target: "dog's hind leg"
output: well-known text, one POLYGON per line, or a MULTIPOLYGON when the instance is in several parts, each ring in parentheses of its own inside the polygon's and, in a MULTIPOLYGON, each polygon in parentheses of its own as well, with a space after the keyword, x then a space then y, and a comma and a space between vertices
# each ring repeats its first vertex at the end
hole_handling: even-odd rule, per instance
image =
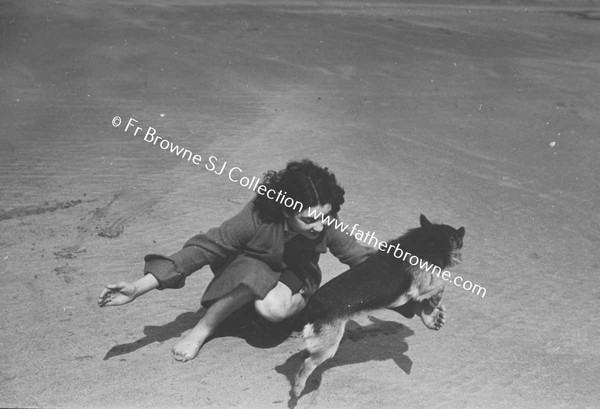
POLYGON ((325 361, 335 355, 343 336, 347 319, 339 319, 332 322, 322 324, 316 332, 314 329, 314 324, 307 324, 304 330, 304 334, 307 354, 309 354, 305 359, 296 375, 295 382, 292 392, 295 397, 299 397, 305 387, 307 380, 317 367, 325 361))

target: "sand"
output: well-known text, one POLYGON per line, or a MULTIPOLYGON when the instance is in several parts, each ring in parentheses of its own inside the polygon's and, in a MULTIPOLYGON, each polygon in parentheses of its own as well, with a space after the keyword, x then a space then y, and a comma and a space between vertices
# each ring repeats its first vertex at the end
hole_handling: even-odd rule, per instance
MULTIPOLYGON (((366 408, 570 408, 599 407, 599 258, 600 228, 599 201, 600 9, 593 1, 483 2, 442 1, 417 5, 404 2, 312 1, 12 1, 0 2, 0 303, 3 313, 0 336, 0 406, 58 408, 366 408), (417 225, 420 212, 437 221, 467 228, 462 263, 451 272, 485 288, 485 297, 447 283, 444 301, 449 313, 446 326, 438 333, 387 310, 350 323, 338 353, 309 384, 309 392, 296 402, 289 400, 290 383, 303 342, 297 337, 264 343, 226 334, 207 343, 196 359, 184 365, 172 359, 170 349, 201 315, 200 298, 212 275, 207 268, 195 273, 182 290, 155 291, 124 307, 99 309, 96 300, 104 284, 141 277, 145 253, 175 253, 190 236, 219 224, 251 199, 253 192, 203 167, 210 158, 249 177, 283 167, 289 160, 307 157, 333 169, 347 192, 341 219, 388 240, 417 225), (143 140, 151 126, 159 136, 202 157, 201 166, 143 140), (141 130, 125 127, 132 117, 141 130)), ((326 281, 346 268, 328 254, 321 263, 326 281)))

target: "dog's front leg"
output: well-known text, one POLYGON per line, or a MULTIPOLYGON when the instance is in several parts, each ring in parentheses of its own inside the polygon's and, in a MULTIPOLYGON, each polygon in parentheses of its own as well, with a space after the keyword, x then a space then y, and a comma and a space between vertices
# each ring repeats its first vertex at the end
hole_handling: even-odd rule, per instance
POLYGON ((444 288, 444 282, 441 280, 434 280, 433 283, 428 286, 420 291, 417 297, 415 297, 415 301, 420 302, 428 299, 434 308, 438 305, 441 300, 443 294, 444 288))
POLYGON ((424 289, 418 296, 411 298, 406 294, 402 296, 387 308, 396 312, 408 319, 412 318, 416 314, 421 315, 423 307, 423 300, 430 304, 432 309, 436 309, 441 300, 443 294, 444 286, 443 282, 437 281, 424 289))
POLYGON ((414 301, 410 302, 397 307, 389 307, 387 308, 398 313, 406 318, 410 319, 411 318, 415 315, 414 308, 414 301))

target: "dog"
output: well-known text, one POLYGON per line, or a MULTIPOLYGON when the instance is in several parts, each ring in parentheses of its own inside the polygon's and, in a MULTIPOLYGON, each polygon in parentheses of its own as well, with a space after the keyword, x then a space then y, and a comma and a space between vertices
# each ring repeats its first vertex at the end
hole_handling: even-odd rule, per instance
POLYGON ((421 259, 414 265, 409 257, 400 258, 391 252, 379 251, 360 264, 337 276, 317 290, 309 300, 303 314, 303 335, 305 342, 305 359, 297 372, 291 396, 298 398, 304 389, 308 378, 319 365, 335 355, 343 336, 346 323, 357 314, 384 308, 395 309, 412 300, 420 302, 428 299, 433 306, 437 306, 441 299, 444 287, 443 281, 435 277, 430 268, 421 264, 421 260, 442 269, 453 266, 460 261, 460 253, 465 232, 464 226, 456 229, 448 225, 433 224, 421 213, 419 228, 410 229, 402 236, 388 244, 388 248, 394 247, 421 259))

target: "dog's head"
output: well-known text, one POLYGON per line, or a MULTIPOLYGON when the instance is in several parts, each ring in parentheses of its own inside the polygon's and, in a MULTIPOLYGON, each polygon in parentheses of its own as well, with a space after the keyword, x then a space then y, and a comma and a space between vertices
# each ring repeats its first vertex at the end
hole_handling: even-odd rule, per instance
POLYGON ((432 259, 436 259, 441 268, 451 267, 457 264, 461 259, 461 251, 463 244, 463 240, 465 233, 465 228, 463 227, 456 229, 451 226, 443 224, 436 224, 432 223, 421 213, 420 218, 422 244, 425 248, 422 249, 423 253, 428 255, 432 259))

